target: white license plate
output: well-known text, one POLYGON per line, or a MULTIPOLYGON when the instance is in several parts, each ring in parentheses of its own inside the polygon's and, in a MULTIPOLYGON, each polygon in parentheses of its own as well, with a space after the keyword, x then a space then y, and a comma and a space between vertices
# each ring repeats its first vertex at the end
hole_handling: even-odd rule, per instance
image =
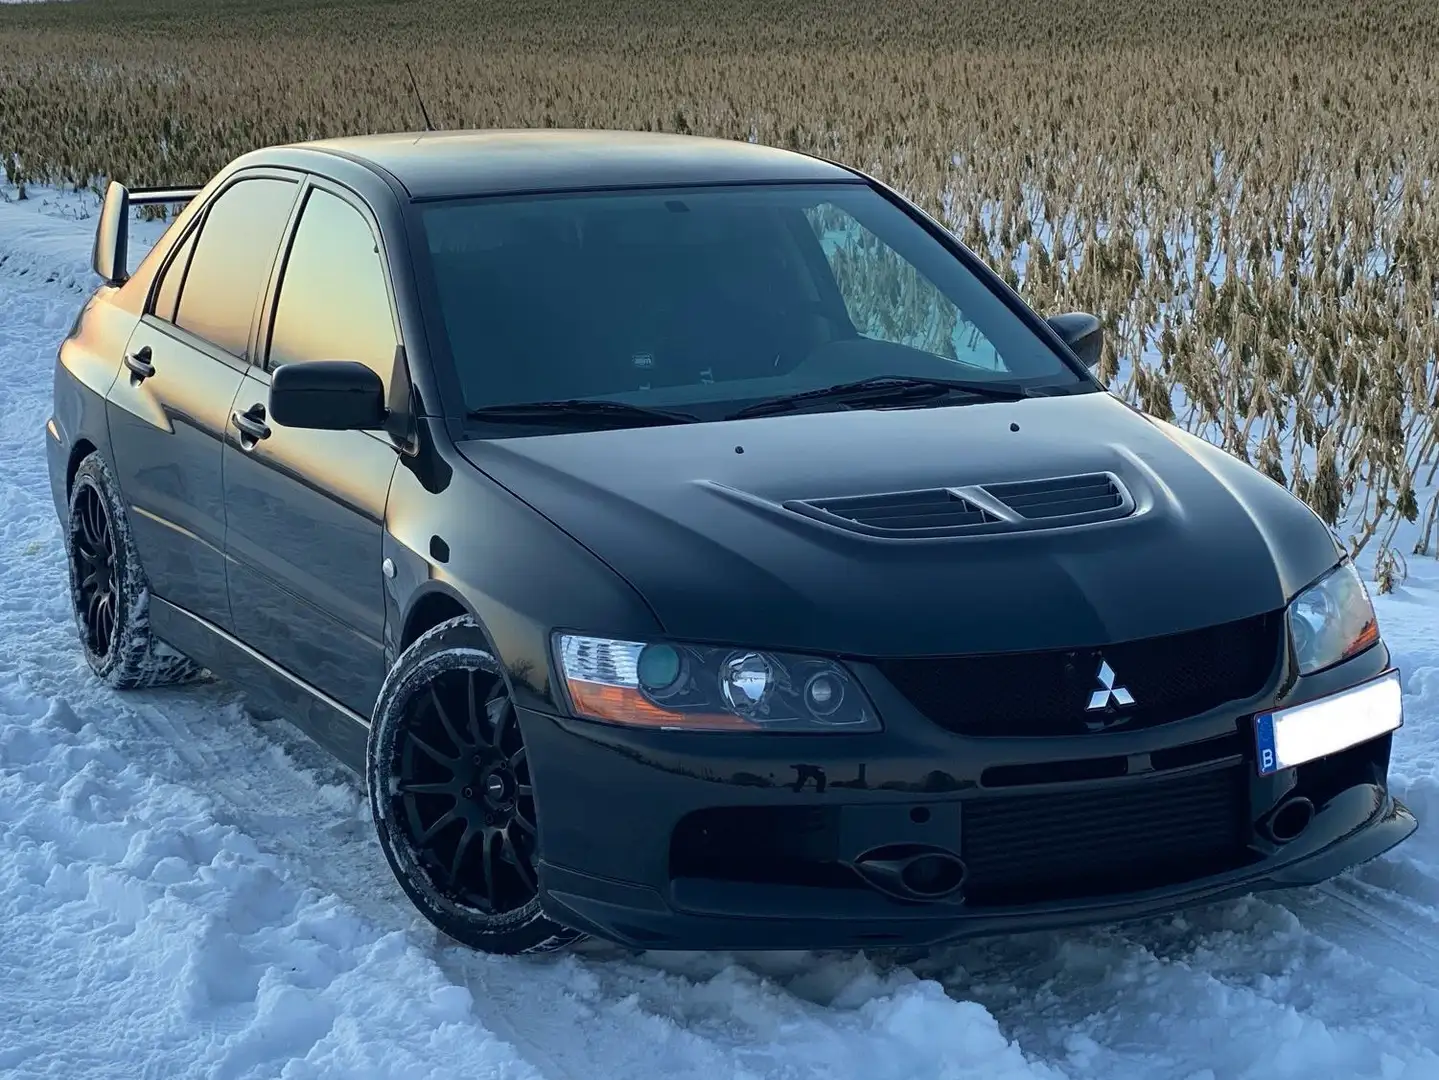
POLYGON ((1370 681, 1334 694, 1295 706, 1255 715, 1255 731, 1258 773, 1266 775, 1325 756, 1398 729, 1403 723, 1401 682, 1398 670, 1390 670, 1370 681))

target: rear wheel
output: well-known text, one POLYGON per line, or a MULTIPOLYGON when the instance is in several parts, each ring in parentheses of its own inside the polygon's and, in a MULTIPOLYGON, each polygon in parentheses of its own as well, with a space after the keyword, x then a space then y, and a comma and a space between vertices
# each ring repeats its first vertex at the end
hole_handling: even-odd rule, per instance
POLYGON ((92 453, 82 461, 73 477, 66 530, 66 545, 72 606, 85 656, 92 670, 113 688, 130 689, 186 682, 201 676, 203 669, 151 634, 149 622, 150 588, 133 541, 113 477, 100 454, 92 453))
POLYGON ((479 627, 467 616, 446 621, 421 637, 401 655, 379 695, 370 732, 367 777, 372 812, 385 856, 403 889, 426 918, 447 935, 475 949, 505 954, 551 951, 581 937, 541 914, 536 872, 539 826, 527 752, 506 684, 479 627))

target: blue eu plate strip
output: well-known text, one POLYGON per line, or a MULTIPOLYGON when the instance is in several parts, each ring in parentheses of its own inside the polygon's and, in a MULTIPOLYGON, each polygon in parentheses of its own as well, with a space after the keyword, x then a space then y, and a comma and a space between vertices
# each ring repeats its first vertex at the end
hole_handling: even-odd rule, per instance
POLYGON ((1269 775, 1279 770, 1280 766, 1277 760, 1273 718, 1271 713, 1263 713, 1255 716, 1255 731, 1258 771, 1260 775, 1269 775))

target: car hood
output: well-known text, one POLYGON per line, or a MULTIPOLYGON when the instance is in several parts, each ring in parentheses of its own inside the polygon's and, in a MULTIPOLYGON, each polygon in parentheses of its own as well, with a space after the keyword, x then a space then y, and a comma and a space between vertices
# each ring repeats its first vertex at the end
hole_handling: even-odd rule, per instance
POLYGON ((458 448, 473 464, 555 523, 632 583, 673 638, 872 657, 969 653, 1089 646, 1200 628, 1281 608, 1295 593, 1334 565, 1341 553, 1332 535, 1309 509, 1265 476, 1202 440, 1138 413, 1107 392, 943 408, 835 411, 742 420, 463 442, 458 448), (1117 477, 1134 501, 1134 512, 1121 519, 1061 528, 902 540, 839 528, 786 507, 785 503, 1104 473, 1117 477))

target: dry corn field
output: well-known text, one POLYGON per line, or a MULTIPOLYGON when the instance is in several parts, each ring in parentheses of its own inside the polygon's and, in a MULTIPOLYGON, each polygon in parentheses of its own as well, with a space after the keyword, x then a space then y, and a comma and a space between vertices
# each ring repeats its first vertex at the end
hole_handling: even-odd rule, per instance
POLYGON ((1109 334, 1101 372, 1122 396, 1239 454, 1300 494, 1354 550, 1371 553, 1381 590, 1403 576, 1406 555, 1436 553, 1439 450, 1439 197, 1439 6, 1428 0, 1272 0, 1268 3, 1123 0, 889 0, 720 0, 692 5, 673 0, 334 3, 329 0, 81 0, 0 8, 0 158, 11 179, 37 184, 201 182, 234 155, 263 143, 422 125, 405 66, 410 64, 435 126, 620 126, 746 138, 821 154, 865 169, 916 199, 992 262, 1040 311, 1094 310, 1109 334))

